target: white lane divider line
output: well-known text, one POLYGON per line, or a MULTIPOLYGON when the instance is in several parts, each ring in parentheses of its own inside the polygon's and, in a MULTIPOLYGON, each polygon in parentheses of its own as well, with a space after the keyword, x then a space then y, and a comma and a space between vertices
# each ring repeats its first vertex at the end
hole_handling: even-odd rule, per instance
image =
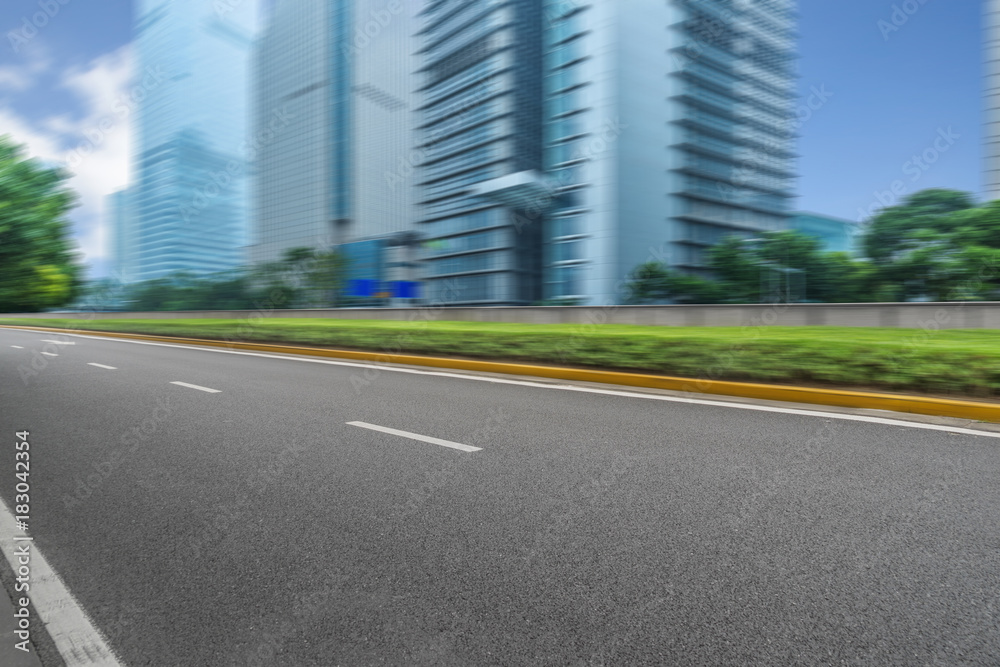
POLYGON ((189 388, 198 390, 209 393, 221 393, 221 390, 218 390, 178 381, 174 381, 170 383, 172 384, 189 388))
POLYGON ((62 341, 50 339, 42 339, 43 343, 44 342, 52 343, 58 345, 75 345, 75 342, 66 341, 62 341))
POLYGON ((524 386, 549 390, 568 391, 675 403, 699 405, 723 408, 813 417, 838 420, 870 423, 922 430, 936 431, 1000 439, 1000 433, 975 429, 888 418, 797 408, 782 407, 749 403, 734 403, 719 399, 689 398, 681 396, 665 395, 524 380, 519 380, 488 376, 467 375, 457 371, 439 370, 435 371, 359 362, 339 361, 306 357, 221 349, 169 343, 110 338, 91 333, 86 334, 70 333, 66 335, 112 342, 184 349, 192 351, 247 356, 297 362, 367 369, 405 374, 424 375, 516 386, 524 386))
MULTIPOLYGON (((66 664, 70 667, 123 667, 123 663, 117 658, 101 633, 55 571, 51 567, 37 546, 29 539, 16 541, 6 538, 0 540, 0 548, 15 573, 22 567, 29 567, 30 592, 20 594, 30 599, 66 664)), ((0 498, 0 536, 20 535, 22 531, 17 528, 15 518, 4 501, 0 498)))
POLYGON ((117 368, 115 367, 93 362, 88 362, 88 366, 89 365, 100 368, 110 370, 117 370, 117 368))
POLYGON ((42 351, 41 354, 44 355, 54 357, 60 356, 58 354, 49 352, 42 351))
POLYGON ((381 426, 370 424, 364 422, 354 421, 346 424, 416 440, 459 450, 466 452, 472 452, 481 451, 481 448, 427 436, 381 426))
POLYGON ((11 345, 12 348, 19 349, 25 349, 21 346, 17 345, 11 345))

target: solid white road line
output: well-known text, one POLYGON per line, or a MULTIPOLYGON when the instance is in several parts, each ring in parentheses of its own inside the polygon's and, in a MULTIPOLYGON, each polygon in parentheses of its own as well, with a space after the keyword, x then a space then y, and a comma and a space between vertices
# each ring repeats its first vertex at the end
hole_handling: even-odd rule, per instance
POLYGON ((17 345, 11 345, 12 348, 19 349, 25 349, 21 346, 17 345))
POLYGON ((111 338, 84 334, 65 334, 113 342, 168 347, 206 352, 277 359, 291 361, 379 370, 402 373, 446 377, 499 384, 506 384, 546 389, 599 394, 668 402, 692 404, 746 410, 872 423, 924 430, 939 431, 1000 439, 1000 433, 902 420, 815 410, 742 403, 733 403, 722 400, 710 400, 568 385, 555 384, 482 376, 466 375, 456 372, 427 371, 374 363, 345 362, 332 360, 195 346, 111 338))
POLYGON ((118 368, 98 363, 90 362, 88 362, 88 365, 94 366, 100 368, 110 370, 115 370, 118 368))
POLYGON ((209 393, 221 393, 221 390, 218 390, 178 381, 174 381, 170 383, 172 384, 189 388, 198 390, 209 393))
POLYGON ((55 357, 60 356, 58 355, 59 354, 42 351, 41 354, 48 356, 55 357))
POLYGON ((75 342, 46 339, 41 339, 45 342, 51 343, 59 345, 75 345, 75 342))
POLYGON ((352 422, 345 422, 349 425, 355 426, 407 438, 451 448, 467 452, 472 452, 481 451, 481 448, 413 433, 381 426, 370 424, 363 422, 356 421, 352 422))
POLYGON ((13 540, 10 536, 21 535, 22 531, 17 528, 15 518, 4 501, 0 499, 0 547, 15 573, 23 564, 23 550, 27 544, 30 573, 30 590, 19 595, 29 598, 68 667, 122 667, 122 663, 115 655, 103 636, 34 543, 28 540, 13 540))

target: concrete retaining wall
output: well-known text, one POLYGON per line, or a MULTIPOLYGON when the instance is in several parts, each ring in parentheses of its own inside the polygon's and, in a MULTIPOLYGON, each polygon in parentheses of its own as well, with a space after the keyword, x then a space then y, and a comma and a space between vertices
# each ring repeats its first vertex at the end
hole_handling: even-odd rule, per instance
POLYGON ((253 316, 352 319, 477 321, 490 322, 593 324, 607 323, 670 326, 830 326, 857 327, 899 327, 923 329, 950 328, 975 328, 1000 329, 1000 302, 969 302, 963 303, 808 304, 746 305, 679 305, 657 306, 444 308, 438 307, 403 308, 161 312, 104 312, 11 314, 3 317, 102 319, 163 319, 202 318, 245 319, 253 316))

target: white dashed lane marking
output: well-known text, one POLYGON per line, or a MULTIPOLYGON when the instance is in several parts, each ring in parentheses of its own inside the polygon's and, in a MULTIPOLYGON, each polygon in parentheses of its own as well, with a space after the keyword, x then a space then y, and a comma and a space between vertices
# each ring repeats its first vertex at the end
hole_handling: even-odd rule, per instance
POLYGON ((355 426, 424 442, 451 448, 467 452, 472 452, 481 451, 481 448, 427 436, 381 426, 356 421, 346 423, 349 425, 355 426))
POLYGON ((209 393, 221 393, 221 390, 218 390, 178 381, 174 381, 170 383, 172 384, 198 390, 209 393))

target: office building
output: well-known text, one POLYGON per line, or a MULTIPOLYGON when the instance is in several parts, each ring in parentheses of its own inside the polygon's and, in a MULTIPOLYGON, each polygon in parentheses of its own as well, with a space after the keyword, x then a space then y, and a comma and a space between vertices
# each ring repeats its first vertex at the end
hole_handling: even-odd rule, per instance
POLYGON ((751 3, 722 0, 632 0, 628 2, 560 0, 509 2, 430 2, 424 11, 422 128, 427 159, 421 178, 422 227, 431 239, 430 277, 458 288, 463 303, 523 304, 537 301, 594 304, 621 303, 625 278, 638 264, 655 259, 685 272, 705 273, 705 251, 730 233, 744 236, 787 227, 791 194, 793 130, 790 120, 794 95, 794 3, 790 0, 751 3))
POLYGON ((419 174, 420 233, 427 239, 424 272, 429 301, 480 304, 534 303, 542 298, 541 223, 530 219, 545 192, 542 178, 542 41, 543 29, 542 0, 431 0, 422 11, 420 88, 421 97, 420 138, 422 159, 419 174))
POLYGON ((131 185, 126 222, 128 240, 123 261, 132 280, 157 279, 178 271, 205 274, 238 267, 247 238, 246 191, 247 122, 249 51, 256 20, 256 0, 220 3, 213 0, 140 0, 136 6, 135 40, 138 65, 136 72, 136 128, 134 166, 135 182, 131 185))
POLYGON ((130 214, 129 207, 129 191, 127 188, 115 192, 105 197, 104 202, 104 218, 106 222, 106 246, 108 269, 112 276, 125 282, 131 282, 130 278, 137 268, 130 263, 134 257, 130 243, 132 229, 128 223, 130 214))
POLYGON ((554 0, 547 3, 546 170, 554 187, 550 214, 545 224, 546 297, 588 304, 622 303, 624 280, 638 264, 658 260, 679 271, 705 274, 706 250, 728 235, 746 236, 787 227, 792 189, 792 104, 794 97, 794 5, 790 0, 749 3, 724 0, 632 1, 627 3, 554 0))
POLYGON ((986 114, 986 123, 984 141, 985 160, 984 171, 984 196, 987 201, 1000 200, 1000 0, 985 0, 984 4, 985 14, 984 18, 985 32, 985 58, 986 88, 985 92, 986 114))
MULTIPOLYGON (((278 261, 288 249, 303 247, 324 250, 343 244, 395 237, 414 226, 413 188, 414 132, 415 9, 413 3, 400 0, 277 0, 254 49, 253 135, 255 139, 253 169, 253 239, 249 255, 252 263, 278 261)), ((369 267, 384 266, 384 262, 362 262, 369 267)))
POLYGON ((861 226, 858 222, 818 214, 803 212, 796 212, 791 219, 791 229, 819 240, 822 244, 822 250, 826 252, 839 252, 854 253, 857 249, 860 241, 858 237, 861 226))

